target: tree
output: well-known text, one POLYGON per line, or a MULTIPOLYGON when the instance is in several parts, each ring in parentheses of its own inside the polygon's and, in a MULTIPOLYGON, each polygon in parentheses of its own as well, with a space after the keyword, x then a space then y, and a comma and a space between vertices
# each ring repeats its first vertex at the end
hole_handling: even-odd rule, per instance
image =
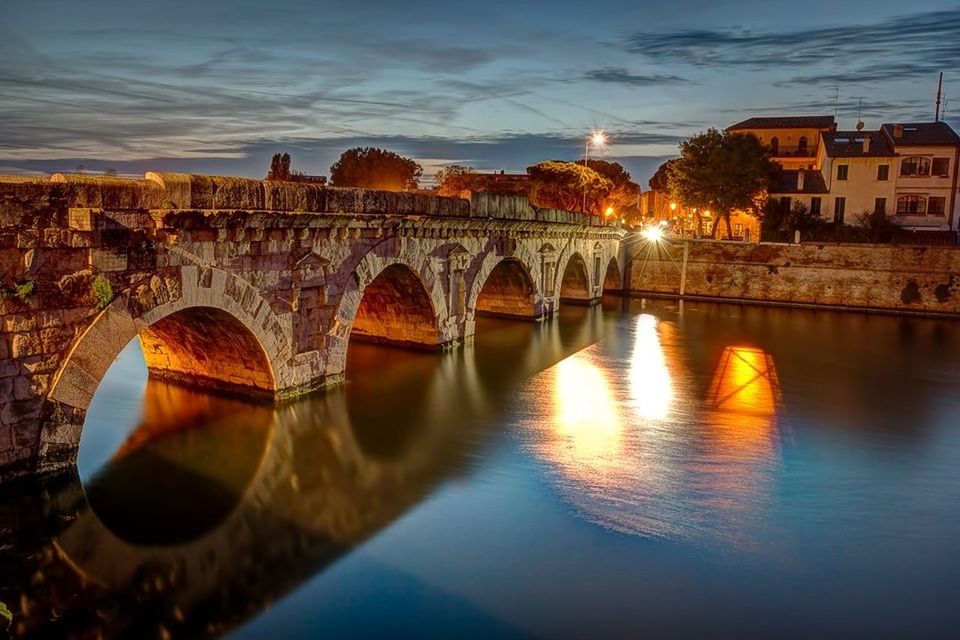
POLYGON ((403 191, 417 188, 419 179, 422 175, 422 167, 413 160, 384 149, 369 147, 357 147, 345 151, 337 162, 331 166, 330 172, 332 181, 335 186, 371 188, 395 191, 403 191))
POLYGON ((448 196, 459 196, 466 192, 479 190, 480 184, 480 178, 474 169, 463 165, 454 164, 446 167, 438 171, 435 177, 436 186, 435 189, 439 195, 448 196))
POLYGON ((540 206, 570 211, 583 211, 586 200, 586 211, 597 215, 602 211, 604 202, 613 190, 613 183, 593 169, 574 162, 546 161, 526 168, 533 182, 531 201, 540 206))
POLYGON ((670 159, 660 165, 654 175, 649 179, 648 184, 651 190, 664 193, 669 193, 669 188, 668 179, 670 168, 676 161, 676 159, 670 159))
POLYGON ((266 176, 266 180, 289 180, 291 173, 291 158, 289 153, 275 153, 272 158, 270 168, 266 176))
POLYGON ((620 163, 607 161, 599 159, 590 159, 586 165, 611 182, 612 187, 610 192, 601 204, 603 210, 612 207, 619 215, 624 216, 629 213, 634 215, 639 213, 639 198, 641 194, 641 187, 633 181, 630 174, 620 163))
MULTIPOLYGON (((754 135, 718 131, 712 128, 682 142, 680 146, 681 155, 667 169, 669 192, 686 206, 697 208, 698 227, 702 225, 701 211, 708 210, 715 214, 717 223, 722 219, 726 222, 728 237, 732 237, 730 217, 733 211, 738 210, 759 217, 766 199, 766 192, 780 170, 779 165, 770 160, 768 149, 754 135)), ((716 237, 718 224, 714 224, 711 236, 716 237)))

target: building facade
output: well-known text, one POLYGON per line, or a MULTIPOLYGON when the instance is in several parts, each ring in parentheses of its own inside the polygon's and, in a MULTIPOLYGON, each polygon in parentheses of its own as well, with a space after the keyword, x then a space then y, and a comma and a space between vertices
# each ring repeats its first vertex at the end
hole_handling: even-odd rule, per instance
POLYGON ((958 167, 960 163, 960 137, 945 122, 884 124, 876 131, 821 131, 816 156, 808 167, 785 167, 779 182, 769 195, 787 210, 798 203, 830 222, 857 224, 867 215, 877 212, 906 229, 919 230, 956 231, 958 219, 958 167))

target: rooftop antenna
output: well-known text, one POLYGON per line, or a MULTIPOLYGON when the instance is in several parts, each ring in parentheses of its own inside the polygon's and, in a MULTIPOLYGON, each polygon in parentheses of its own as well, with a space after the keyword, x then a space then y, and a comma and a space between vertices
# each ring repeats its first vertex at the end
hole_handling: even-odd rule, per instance
POLYGON ((938 88, 936 98, 935 122, 940 122, 940 107, 941 105, 942 91, 943 73, 942 70, 939 74, 938 88))
POLYGON ((862 97, 858 99, 858 121, 856 127, 857 131, 862 131, 865 126, 865 124, 862 119, 862 97))

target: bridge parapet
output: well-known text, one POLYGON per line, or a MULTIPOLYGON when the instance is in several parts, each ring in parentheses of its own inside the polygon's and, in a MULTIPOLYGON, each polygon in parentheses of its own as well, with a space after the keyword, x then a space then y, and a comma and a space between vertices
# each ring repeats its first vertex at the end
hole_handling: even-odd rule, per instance
POLYGON ((65 201, 69 207, 80 208, 138 210, 230 210, 371 215, 416 215, 444 217, 503 219, 589 226, 609 226, 594 215, 534 207, 525 196, 474 193, 470 200, 418 192, 394 192, 371 189, 323 186, 319 184, 178 173, 148 172, 143 179, 67 174, 54 174, 49 179, 0 175, 0 188, 30 191, 65 201))

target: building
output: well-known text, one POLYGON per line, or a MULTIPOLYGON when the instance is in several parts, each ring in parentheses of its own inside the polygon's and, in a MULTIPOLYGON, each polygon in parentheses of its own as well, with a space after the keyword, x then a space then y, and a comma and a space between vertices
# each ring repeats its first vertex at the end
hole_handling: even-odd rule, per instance
POLYGON ((751 134, 757 137, 770 149, 772 158, 785 169, 809 169, 813 167, 821 146, 821 136, 836 130, 837 126, 833 116, 777 116, 773 117, 753 117, 728 127, 726 131, 751 134))
POLYGON ((780 182, 769 194, 786 209, 799 203, 828 221, 856 225, 864 214, 878 212, 888 215, 889 219, 907 229, 953 231, 957 230, 958 210, 958 165, 960 161, 960 137, 944 122, 884 124, 877 131, 822 131, 814 161, 806 167, 785 166, 780 182))

